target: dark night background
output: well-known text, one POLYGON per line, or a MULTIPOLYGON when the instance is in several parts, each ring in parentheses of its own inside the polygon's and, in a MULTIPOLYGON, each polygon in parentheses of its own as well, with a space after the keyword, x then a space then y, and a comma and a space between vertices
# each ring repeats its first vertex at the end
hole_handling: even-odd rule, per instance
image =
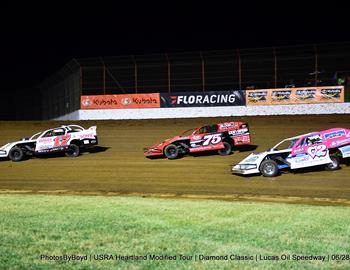
POLYGON ((279 1, 274 4, 258 1, 248 1, 243 5, 232 1, 231 5, 220 3, 202 4, 205 2, 190 2, 183 4, 173 1, 139 3, 130 1, 124 3, 117 1, 112 2, 100 1, 95 3, 83 2, 48 1, 40 3, 32 1, 22 2, 2 2, 0 19, 1 31, 1 96, 0 119, 15 119, 15 101, 21 98, 21 93, 33 93, 30 89, 56 71, 73 58, 130 54, 141 54, 199 50, 246 48, 332 42, 349 41, 349 25, 347 15, 347 5, 330 1, 325 4, 318 2, 279 1))

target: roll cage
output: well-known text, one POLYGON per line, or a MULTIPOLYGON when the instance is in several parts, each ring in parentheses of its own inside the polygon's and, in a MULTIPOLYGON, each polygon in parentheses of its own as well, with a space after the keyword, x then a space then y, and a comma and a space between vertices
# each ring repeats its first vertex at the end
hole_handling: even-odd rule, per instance
POLYGON ((306 137, 317 133, 307 133, 309 134, 305 134, 289 138, 283 140, 278 143, 270 149, 270 151, 274 151, 285 150, 293 148, 294 146, 301 145, 303 142, 305 137, 306 137), (279 146, 289 141, 290 142, 287 148, 283 149, 278 149, 279 146))
POLYGON ((86 130, 82 127, 78 125, 72 125, 64 126, 63 124, 63 126, 50 129, 36 133, 29 138, 29 140, 36 140, 40 138, 55 136, 59 136, 64 135, 67 133, 78 132, 86 130))

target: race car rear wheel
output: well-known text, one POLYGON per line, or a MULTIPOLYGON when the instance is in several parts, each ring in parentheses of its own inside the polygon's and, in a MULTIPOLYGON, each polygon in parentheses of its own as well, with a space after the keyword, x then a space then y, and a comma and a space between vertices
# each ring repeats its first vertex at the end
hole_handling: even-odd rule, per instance
POLYGON ((219 154, 223 156, 224 156, 228 155, 232 153, 232 148, 231 144, 227 142, 223 142, 224 148, 219 150, 218 151, 219 154))
POLYGON ((69 157, 75 157, 79 156, 80 152, 80 150, 79 146, 75 145, 76 144, 73 144, 69 145, 69 146, 66 152, 65 153, 66 156, 69 157))
POLYGON ((276 162, 273 160, 267 159, 262 162, 260 166, 260 171, 264 177, 276 177, 279 172, 278 166, 276 162))
POLYGON ((166 147, 164 151, 165 156, 169 159, 174 159, 178 157, 179 153, 179 151, 176 145, 172 144, 171 144, 167 146, 166 147))
POLYGON ((331 158, 332 163, 330 163, 325 166, 325 170, 329 171, 333 171, 339 169, 340 165, 340 160, 337 156, 333 155, 331 157, 330 155, 330 160, 331 158))
POLYGON ((24 156, 24 151, 19 147, 16 146, 12 148, 9 152, 9 158, 13 161, 15 162, 23 160, 24 156))

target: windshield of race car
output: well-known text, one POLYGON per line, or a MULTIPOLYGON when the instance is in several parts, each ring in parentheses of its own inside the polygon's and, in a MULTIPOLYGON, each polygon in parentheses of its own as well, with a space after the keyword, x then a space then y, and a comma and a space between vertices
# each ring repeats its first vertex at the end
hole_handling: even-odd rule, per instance
POLYGON ((273 150, 277 151, 275 150, 280 150, 291 149, 298 140, 299 139, 292 139, 288 140, 289 139, 285 140, 276 145, 273 149, 273 150))
POLYGON ((195 132, 193 131, 197 129, 193 128, 188 130, 187 130, 182 133, 181 136, 188 136, 193 134, 191 133, 195 132))

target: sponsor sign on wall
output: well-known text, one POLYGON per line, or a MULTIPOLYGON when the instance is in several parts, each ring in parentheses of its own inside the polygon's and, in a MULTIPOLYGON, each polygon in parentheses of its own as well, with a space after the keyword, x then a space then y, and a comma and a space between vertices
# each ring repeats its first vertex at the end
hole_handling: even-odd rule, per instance
POLYGON ((259 90, 246 90, 246 105, 267 105, 296 104, 319 103, 329 103, 344 102, 344 86, 332 86, 330 87, 318 87, 296 88, 267 89, 259 90))
POLYGON ((114 95, 107 95, 85 96, 81 96, 81 109, 118 109, 141 108, 160 108, 160 97, 159 93, 153 93, 151 94, 136 94, 114 95))
POLYGON ((232 91, 222 91, 200 92, 188 92, 166 93, 161 93, 161 107, 199 107, 222 106, 245 106, 245 95, 244 91, 238 90, 232 91))

